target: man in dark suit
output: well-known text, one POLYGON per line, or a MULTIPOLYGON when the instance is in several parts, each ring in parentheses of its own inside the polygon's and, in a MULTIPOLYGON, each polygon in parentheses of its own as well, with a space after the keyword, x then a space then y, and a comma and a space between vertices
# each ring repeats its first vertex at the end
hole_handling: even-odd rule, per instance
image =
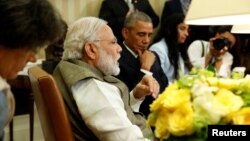
POLYGON ((99 17, 109 22, 108 23, 108 24, 112 29, 119 42, 123 41, 123 36, 122 38, 121 32, 125 18, 130 14, 135 11, 141 11, 145 13, 150 16, 153 22, 153 26, 154 28, 158 26, 159 22, 159 18, 158 16, 153 9, 148 0, 104 0, 102 3, 101 8, 99 13, 99 17))
POLYGON ((174 13, 183 13, 181 14, 186 15, 189 5, 191 1, 192 0, 167 0, 165 3, 162 13, 161 20, 162 21, 170 15, 174 13))
MULTIPOLYGON (((120 73, 117 77, 121 80, 128 86, 129 90, 132 90, 137 83, 141 80, 144 75, 152 75, 157 80, 160 85, 160 92, 162 92, 168 84, 168 81, 161 67, 159 58, 156 54, 148 50, 149 44, 150 44, 153 31, 153 26, 151 18, 149 16, 142 12, 137 11, 132 13, 125 19, 124 26, 122 30, 122 34, 124 38, 124 42, 120 43, 121 48, 122 46, 121 58, 119 59, 120 69, 120 73)), ((147 96, 143 102, 140 107, 140 112, 144 113, 147 116, 149 113, 149 105, 153 102, 154 98, 151 96, 147 96)))

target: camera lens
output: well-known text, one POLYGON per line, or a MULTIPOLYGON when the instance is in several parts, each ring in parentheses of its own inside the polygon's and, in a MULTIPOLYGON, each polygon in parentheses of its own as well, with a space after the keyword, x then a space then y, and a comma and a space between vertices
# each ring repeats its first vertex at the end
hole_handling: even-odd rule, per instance
POLYGON ((231 47, 231 43, 230 42, 227 38, 222 37, 220 38, 219 38, 213 41, 213 46, 216 50, 220 50, 224 48, 226 45, 228 49, 231 47))

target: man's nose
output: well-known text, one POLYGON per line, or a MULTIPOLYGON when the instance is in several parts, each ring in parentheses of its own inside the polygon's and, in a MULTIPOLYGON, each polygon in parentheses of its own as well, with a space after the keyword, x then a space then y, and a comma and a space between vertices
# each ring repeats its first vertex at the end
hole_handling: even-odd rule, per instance
POLYGON ((151 36, 145 36, 143 40, 145 44, 146 43, 150 43, 151 39, 151 36))

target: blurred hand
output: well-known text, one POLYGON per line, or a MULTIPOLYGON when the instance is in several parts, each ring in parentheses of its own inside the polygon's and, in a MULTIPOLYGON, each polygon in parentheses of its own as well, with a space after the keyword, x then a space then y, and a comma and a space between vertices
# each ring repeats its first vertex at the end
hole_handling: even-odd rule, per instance
POLYGON ((151 76, 147 75, 145 75, 142 79, 135 87, 133 90, 134 97, 138 99, 143 99, 148 95, 152 95, 152 97, 157 98, 159 93, 159 87, 160 87, 158 82, 151 76))
POLYGON ((155 57, 154 53, 150 52, 152 51, 146 50, 142 53, 141 51, 138 51, 138 53, 141 65, 141 68, 149 71, 151 67, 155 61, 155 57))

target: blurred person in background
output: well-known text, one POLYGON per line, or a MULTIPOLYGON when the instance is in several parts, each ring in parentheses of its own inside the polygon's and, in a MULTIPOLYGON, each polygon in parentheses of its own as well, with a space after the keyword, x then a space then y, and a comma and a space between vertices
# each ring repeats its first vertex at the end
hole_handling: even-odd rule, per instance
POLYGON ((165 19, 170 15, 176 13, 183 13, 181 14, 186 15, 187 12, 190 4, 191 2, 191 0, 167 0, 164 5, 161 17, 161 21, 163 21, 165 19))
POLYGON ((62 21, 63 25, 64 32, 62 37, 57 40, 54 42, 48 45, 45 49, 45 59, 42 63, 42 68, 49 73, 52 74, 54 69, 58 63, 59 63, 62 58, 63 50, 64 50, 63 47, 64 40, 67 32, 67 27, 68 29, 67 23, 64 21, 62 21))
POLYGON ((174 13, 164 20, 161 24, 160 28, 153 41, 153 43, 150 47, 149 50, 153 51, 157 53, 159 57, 161 62, 161 66, 170 83, 171 83, 175 80, 178 79, 181 74, 186 74, 191 70, 192 66, 192 65, 189 60, 187 53, 187 48, 186 41, 188 37, 189 33, 188 34, 189 26, 183 22, 185 17, 183 14, 179 13, 174 13))
POLYGON ((207 68, 215 72, 216 76, 223 77, 230 77, 233 61, 233 57, 229 50, 235 45, 236 41, 236 37, 230 32, 232 27, 232 26, 218 26, 214 27, 213 26, 214 37, 212 38, 208 41, 200 40, 196 40, 189 45, 188 49, 188 53, 191 63, 196 67, 207 68))

